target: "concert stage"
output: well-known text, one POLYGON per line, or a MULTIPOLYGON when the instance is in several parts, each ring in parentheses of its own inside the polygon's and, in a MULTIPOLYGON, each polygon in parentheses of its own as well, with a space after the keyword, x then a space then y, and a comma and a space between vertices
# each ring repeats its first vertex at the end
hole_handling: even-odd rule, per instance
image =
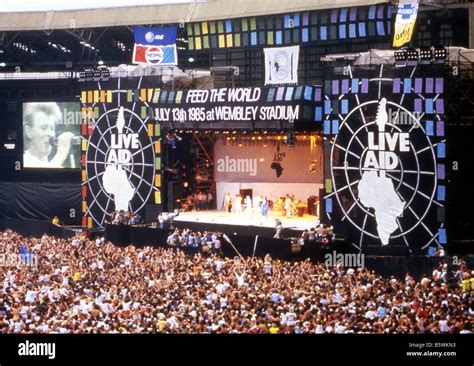
POLYGON ((278 213, 270 212, 268 218, 257 214, 253 215, 248 215, 244 213, 228 213, 222 210, 208 210, 204 211, 181 212, 174 220, 177 227, 182 228, 189 228, 196 231, 218 231, 228 234, 249 235, 258 235, 264 237, 273 237, 275 234, 276 218, 282 222, 283 228, 282 237, 296 237, 300 236, 304 229, 308 229, 316 226, 317 216, 310 215, 296 216, 288 218, 278 213))

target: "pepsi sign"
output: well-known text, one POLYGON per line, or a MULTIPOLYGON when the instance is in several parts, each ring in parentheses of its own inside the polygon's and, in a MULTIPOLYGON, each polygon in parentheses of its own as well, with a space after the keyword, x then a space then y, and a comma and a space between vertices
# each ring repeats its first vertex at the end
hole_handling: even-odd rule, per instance
POLYGON ((177 65, 176 35, 176 27, 160 28, 149 28, 139 27, 135 26, 134 29, 135 42, 132 62, 135 64, 160 65, 177 65))

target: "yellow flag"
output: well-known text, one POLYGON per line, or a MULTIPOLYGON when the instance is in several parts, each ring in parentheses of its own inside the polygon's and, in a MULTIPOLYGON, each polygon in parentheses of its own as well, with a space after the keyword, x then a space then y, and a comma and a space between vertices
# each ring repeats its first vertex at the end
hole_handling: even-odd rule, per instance
POLYGON ((398 6, 395 24, 395 28, 393 42, 393 47, 400 47, 407 43, 411 40, 414 30, 418 9, 418 0, 400 0, 398 6))

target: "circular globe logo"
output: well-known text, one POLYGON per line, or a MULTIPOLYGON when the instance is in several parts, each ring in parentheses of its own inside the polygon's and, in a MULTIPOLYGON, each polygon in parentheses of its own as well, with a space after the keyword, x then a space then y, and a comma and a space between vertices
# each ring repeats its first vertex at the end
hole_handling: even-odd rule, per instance
POLYGON ((120 107, 107 110, 96 122, 93 132, 89 139, 86 154, 86 169, 88 190, 93 200, 89 205, 88 211, 93 220, 98 226, 102 227, 105 221, 109 219, 113 210, 121 210, 135 212, 139 212, 147 203, 153 189, 155 175, 154 164, 155 155, 153 140, 148 136, 146 123, 135 113, 129 109, 120 107))
POLYGON ((366 236, 380 241, 383 245, 387 245, 391 239, 403 238, 420 226, 432 207, 437 187, 436 159, 434 149, 418 118, 401 105, 382 98, 362 103, 351 111, 342 122, 338 133, 334 139, 331 154, 331 177, 336 199, 346 220, 366 236), (391 123, 388 119, 387 108, 399 115, 403 113, 409 116, 409 123, 402 125, 391 123), (356 118, 360 114, 368 115, 362 119, 356 118), (368 116, 377 116, 372 119, 368 116))
POLYGON ((154 36, 153 32, 149 31, 151 32, 147 32, 145 35, 145 38, 148 43, 149 43, 153 42, 154 38, 154 36))

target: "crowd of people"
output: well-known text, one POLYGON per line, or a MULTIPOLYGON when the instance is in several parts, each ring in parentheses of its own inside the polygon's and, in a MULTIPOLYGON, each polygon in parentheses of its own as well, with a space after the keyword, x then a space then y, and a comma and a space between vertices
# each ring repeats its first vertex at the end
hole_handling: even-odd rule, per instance
MULTIPOLYGON (((474 314, 473 301, 474 277, 462 260, 457 268, 458 283, 454 286, 446 285, 447 269, 442 265, 431 274, 418 280, 407 274, 404 279, 384 278, 364 268, 328 267, 308 261, 286 262, 264 258, 223 258, 216 253, 187 255, 177 248, 153 248, 117 247, 102 239, 90 240, 83 237, 67 239, 44 236, 40 238, 27 238, 11 231, 0 233, 0 253, 19 253, 21 249, 36 257, 36 266, 0 266, 0 333, 273 333, 471 333, 470 319, 474 314)), ((186 234, 175 232, 175 240, 181 240, 186 234)))
POLYGON ((167 238, 167 244, 175 247, 190 248, 194 248, 196 252, 201 251, 204 255, 212 253, 222 254, 221 243, 224 234, 216 232, 195 232, 190 229, 183 229, 181 230, 176 228, 167 238))
POLYGON ((114 211, 113 211, 110 218, 110 222, 113 224, 134 225, 140 224, 144 222, 141 216, 137 213, 133 213, 129 211, 121 210, 116 210, 114 211))
POLYGON ((306 242, 314 242, 327 245, 331 244, 335 239, 335 235, 333 226, 328 225, 321 223, 315 227, 310 228, 309 230, 305 229, 301 235, 299 239, 300 244, 304 244, 306 242))

